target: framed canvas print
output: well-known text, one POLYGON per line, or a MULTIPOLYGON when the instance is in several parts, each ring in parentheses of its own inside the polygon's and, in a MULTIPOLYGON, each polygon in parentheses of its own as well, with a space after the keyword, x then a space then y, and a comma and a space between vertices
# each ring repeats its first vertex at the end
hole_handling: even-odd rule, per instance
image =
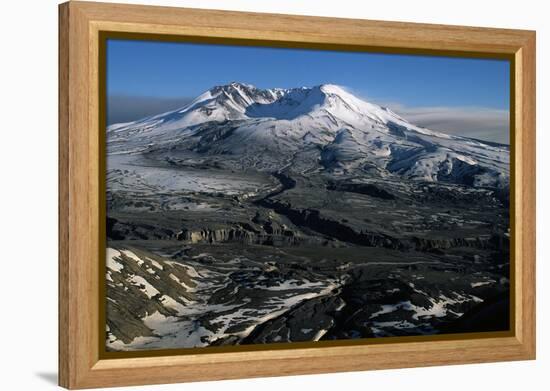
POLYGON ((525 31, 79 2, 60 4, 60 385, 69 388, 82 388, 529 359, 535 358, 535 32, 525 31))

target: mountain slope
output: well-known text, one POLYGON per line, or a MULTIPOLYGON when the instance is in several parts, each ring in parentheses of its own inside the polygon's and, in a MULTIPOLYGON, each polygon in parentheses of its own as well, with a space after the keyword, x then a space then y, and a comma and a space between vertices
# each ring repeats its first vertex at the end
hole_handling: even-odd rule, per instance
POLYGON ((238 82, 209 89, 183 108, 129 123, 113 125, 108 128, 108 150, 109 154, 141 156, 157 161, 180 164, 191 159, 224 165, 234 168, 273 172, 300 167, 321 171, 333 175, 359 175, 396 176, 416 180, 453 183, 471 186, 505 188, 509 183, 509 147, 446 134, 413 125, 390 110, 362 100, 338 86, 327 84, 310 88, 274 89, 261 89, 238 82))

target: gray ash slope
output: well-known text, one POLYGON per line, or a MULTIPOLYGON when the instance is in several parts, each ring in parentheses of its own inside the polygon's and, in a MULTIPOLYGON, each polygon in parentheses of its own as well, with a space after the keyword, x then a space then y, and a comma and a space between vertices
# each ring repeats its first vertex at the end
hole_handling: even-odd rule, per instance
POLYGON ((311 88, 261 90, 249 85, 234 83, 212 88, 181 109, 130 123, 113 125, 107 129, 108 273, 108 348, 126 350, 427 334, 461 331, 489 331, 508 328, 508 311, 500 309, 490 325, 468 319, 506 306, 509 290, 509 147, 441 133, 413 125, 386 108, 363 101, 338 86, 324 85, 311 88))

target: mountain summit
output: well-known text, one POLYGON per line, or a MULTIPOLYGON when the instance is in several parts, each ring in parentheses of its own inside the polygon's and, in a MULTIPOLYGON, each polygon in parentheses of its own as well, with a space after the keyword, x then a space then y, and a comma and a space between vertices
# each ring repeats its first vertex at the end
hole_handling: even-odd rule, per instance
POLYGON ((199 157, 219 161, 221 156, 226 163, 236 164, 241 168, 252 168, 264 171, 280 171, 300 162, 307 166, 307 159, 317 169, 332 175, 375 175, 383 177, 399 176, 403 178, 433 182, 445 182, 477 187, 503 188, 509 186, 509 147, 502 145, 491 144, 468 138, 449 135, 414 125, 388 109, 361 99, 340 86, 327 84, 312 87, 260 89, 252 85, 234 82, 226 85, 213 87, 182 108, 129 123, 108 126, 108 150, 110 154, 138 154, 165 161, 199 157))

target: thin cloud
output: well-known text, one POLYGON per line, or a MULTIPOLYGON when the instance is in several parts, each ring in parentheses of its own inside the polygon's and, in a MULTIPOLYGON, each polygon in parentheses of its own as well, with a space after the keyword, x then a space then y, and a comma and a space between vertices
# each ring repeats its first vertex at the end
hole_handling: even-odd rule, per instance
POLYGON ((450 134, 468 137, 493 142, 504 144, 509 144, 509 111, 496 109, 469 107, 410 107, 395 103, 393 104, 385 104, 395 112, 413 124, 435 130, 450 134))
POLYGON ((148 116, 178 109, 193 100, 187 97, 173 98, 166 98, 119 95, 110 95, 107 100, 107 121, 108 125, 118 123, 134 121, 148 116))

